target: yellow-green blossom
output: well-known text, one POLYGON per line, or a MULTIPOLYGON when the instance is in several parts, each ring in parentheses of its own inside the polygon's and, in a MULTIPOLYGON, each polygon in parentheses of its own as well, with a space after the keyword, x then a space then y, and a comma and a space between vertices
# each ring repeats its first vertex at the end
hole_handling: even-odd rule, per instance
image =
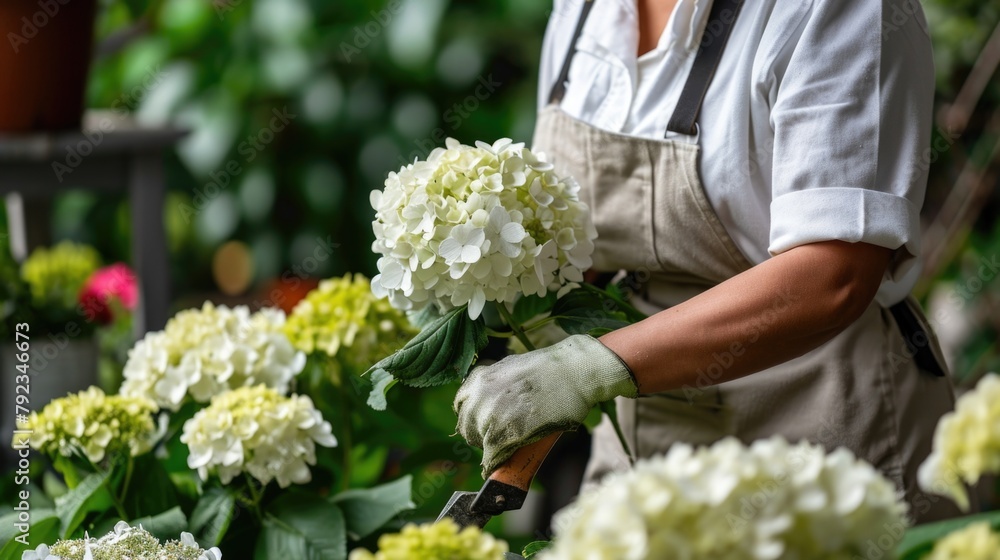
POLYGON ((43 248, 36 249, 21 266, 21 276, 29 287, 34 304, 40 306, 57 306, 68 309, 76 307, 78 294, 87 280, 101 265, 99 254, 90 246, 64 241, 49 249, 43 248))
POLYGON ((201 309, 191 309, 180 312, 168 322, 164 330, 149 333, 131 349, 124 370, 124 382, 120 391, 127 395, 145 396, 164 408, 176 411, 189 396, 197 402, 207 403, 213 396, 231 389, 263 383, 287 394, 292 379, 305 365, 305 355, 294 348, 283 331, 285 316, 281 310, 266 308, 252 314, 246 306, 230 308, 206 302, 201 309))
POLYGON ((358 372, 366 370, 373 364, 400 348, 417 332, 402 313, 392 307, 388 300, 376 298, 372 293, 369 280, 361 274, 349 274, 343 277, 325 280, 296 305, 284 327, 285 332, 296 347, 306 353, 321 352, 338 360, 342 364, 358 372))
POLYGON ((953 532, 937 542, 932 552, 925 560, 1000 560, 1000 536, 992 531, 988 521, 971 525, 961 530, 953 532))
POLYGON ((933 452, 920 467, 918 478, 921 488, 926 491, 952 497, 963 510, 969 510, 967 491, 963 483, 971 485, 976 483, 982 475, 1000 473, 1000 390, 1000 375, 990 374, 982 379, 974 390, 962 396, 957 402, 955 411, 942 417, 938 424, 934 437, 933 452))
POLYGON ((461 529, 451 520, 447 518, 435 523, 417 526, 412 524, 406 525, 400 533, 382 535, 378 540, 379 549, 375 554, 363 549, 357 549, 351 552, 348 560, 405 560, 424 559, 447 560, 502 560, 509 549, 507 543, 473 526, 461 529))
POLYGON ((275 478, 282 489, 293 483, 301 484, 311 481, 310 465, 316 464, 315 445, 334 447, 336 443, 329 423, 325 421, 308 396, 297 395, 283 396, 275 389, 259 385, 254 387, 243 387, 214 396, 209 406, 196 413, 194 417, 184 423, 181 439, 189 448, 188 466, 197 470, 202 479, 207 479, 210 473, 215 472, 225 485, 245 471, 265 485, 275 478))
POLYGON ((222 560, 222 554, 219 548, 214 547, 208 550, 201 549, 191 533, 182 532, 180 540, 171 540, 161 544, 156 537, 140 527, 131 527, 127 522, 119 521, 112 532, 98 539, 88 538, 58 541, 50 547, 43 544, 35 549, 24 552, 23 560, 212 560, 222 560))
POLYGON ((91 387, 84 391, 54 400, 38 412, 32 412, 24 429, 31 430, 30 446, 51 456, 60 455, 68 457, 81 452, 92 462, 100 462, 106 455, 127 450, 133 455, 141 454, 149 449, 156 428, 153 416, 157 406, 149 400, 141 397, 129 397, 118 395, 107 395, 98 387, 91 387))

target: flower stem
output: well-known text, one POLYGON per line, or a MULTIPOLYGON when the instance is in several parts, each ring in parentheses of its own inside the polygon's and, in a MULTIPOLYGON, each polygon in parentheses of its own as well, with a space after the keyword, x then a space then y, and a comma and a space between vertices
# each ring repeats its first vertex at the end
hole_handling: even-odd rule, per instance
POLYGON ((259 523, 262 523, 263 517, 260 507, 260 502, 262 498, 263 494, 258 492, 255 486, 254 480, 250 476, 248 473, 244 472, 244 476, 247 483, 247 486, 252 498, 252 504, 251 502, 252 509, 259 523))
POLYGON ((634 466, 635 462, 635 458, 628 444, 617 417, 615 401, 605 401, 599 405, 603 413, 607 415, 623 448, 624 451, 629 460, 630 465, 634 466))
POLYGON ((126 467, 126 471, 122 487, 121 496, 119 496, 119 501, 124 501, 125 497, 128 492, 130 483, 134 469, 134 460, 130 453, 129 455, 126 467))
MULTIPOLYGON (((121 520, 126 521, 130 521, 129 517, 126 512, 123 504, 117 493, 110 483, 111 473, 106 473, 96 464, 83 454, 95 472, 103 475, 103 480, 102 484, 105 488, 121 520)), ((128 472, 126 472, 126 477, 128 476, 128 472)), ((126 490, 123 487, 123 492, 126 490)))
POLYGON ((504 303, 500 302, 496 306, 505 323, 510 327, 515 337, 524 345, 527 350, 532 351, 536 349, 527 336, 521 326, 517 324, 512 315, 504 303))

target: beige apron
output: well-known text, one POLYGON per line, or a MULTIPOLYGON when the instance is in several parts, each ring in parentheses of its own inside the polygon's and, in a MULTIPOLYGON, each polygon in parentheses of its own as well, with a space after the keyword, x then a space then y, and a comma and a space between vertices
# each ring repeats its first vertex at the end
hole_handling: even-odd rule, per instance
MULTIPOLYGON (((618 400, 618 418, 633 450, 640 458, 666 452, 673 443, 709 444, 732 435, 746 443, 775 435, 822 444, 829 450, 843 445, 876 467, 904 490, 912 518, 920 523, 959 514, 948 500, 921 493, 916 484, 917 467, 930 452, 933 431, 940 416, 954 407, 953 389, 948 376, 936 376, 929 372, 941 366, 939 345, 917 304, 910 298, 908 314, 930 335, 910 347, 894 316, 904 305, 888 310, 873 303, 859 320, 826 344, 797 359, 735 381, 715 385, 711 380, 756 342, 752 332, 704 370, 702 387, 618 400), (923 362, 914 356, 913 348, 920 348, 923 362)), ((629 271, 639 283, 632 303, 649 315, 680 303, 752 267, 724 228, 707 199, 698 174, 699 146, 689 142, 635 138, 602 130, 570 117, 559 108, 576 42, 574 38, 549 106, 540 113, 534 139, 535 148, 547 153, 561 171, 573 175, 582 186, 581 197, 592 209, 598 234, 594 268, 603 271, 629 271)), ((698 111, 723 47, 716 40, 717 50, 701 48, 671 123, 671 130, 694 131, 698 111)), ((593 453, 585 475, 591 484, 610 471, 627 469, 630 465, 607 418, 594 432, 593 453)), ((759 328, 780 320, 783 308, 791 303, 786 294, 775 294, 774 308, 760 317, 759 328)), ((717 8, 739 2, 716 0, 710 19, 718 17, 717 8)), ((578 35, 592 2, 587 1, 577 29, 578 35)))

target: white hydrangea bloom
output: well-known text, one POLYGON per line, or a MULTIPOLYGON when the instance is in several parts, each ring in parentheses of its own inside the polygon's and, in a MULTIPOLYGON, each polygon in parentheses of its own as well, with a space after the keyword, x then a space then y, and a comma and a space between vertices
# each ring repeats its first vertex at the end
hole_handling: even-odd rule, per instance
POLYGON ((151 560, 222 560, 222 552, 217 546, 206 550, 201 548, 190 533, 182 532, 180 540, 170 540, 162 544, 141 526, 133 527, 124 521, 118 521, 112 532, 98 539, 92 538, 85 533, 84 539, 60 540, 50 547, 43 544, 34 549, 22 552, 22 560, 85 560, 106 559, 151 560))
POLYGON ((281 310, 267 308, 251 314, 247 307, 214 306, 207 301, 202 308, 182 311, 170 320, 163 331, 149 333, 131 349, 124 370, 124 381, 120 392, 125 395, 146 396, 162 408, 176 411, 189 394, 196 402, 208 402, 213 396, 230 389, 263 383, 287 394, 292 378, 304 368, 305 354, 296 350, 283 331, 285 316, 281 310))
POLYGON ((254 387, 243 387, 213 397, 210 405, 198 412, 184 424, 181 439, 189 448, 188 466, 197 470, 204 480, 214 471, 225 485, 245 471, 265 485, 275 479, 283 489, 293 483, 300 484, 311 481, 310 465, 316 464, 315 445, 331 447, 337 445, 329 423, 325 421, 308 396, 296 395, 285 397, 274 389, 261 385, 254 387))
POLYGON ((656 560, 671 558, 693 560, 784 560, 849 559, 866 555, 865 547, 887 537, 900 538, 906 528, 905 505, 899 501, 894 485, 872 467, 841 448, 827 455, 822 448, 805 442, 792 445, 779 437, 758 441, 748 447, 731 438, 698 450, 683 444, 674 445, 667 455, 638 462, 632 471, 609 476, 599 487, 582 495, 576 503, 558 513, 554 521, 555 544, 539 557, 545 560, 573 559, 656 560))
POLYGON ((918 482, 924 491, 950 496, 964 510, 969 510, 969 500, 965 484, 975 484, 983 474, 1000 474, 1000 374, 987 374, 977 385, 975 389, 958 399, 955 411, 942 417, 936 428, 932 453, 919 469, 918 482))
POLYGON ((387 295, 395 307, 411 311, 433 303, 443 310, 468 304, 470 317, 477 319, 487 301, 513 301, 520 293, 543 295, 583 280, 582 271, 589 268, 597 234, 587 206, 578 199, 579 185, 570 177, 559 177, 541 153, 536 155, 522 145, 505 138, 492 145, 479 142, 472 148, 449 138, 446 147, 433 150, 426 161, 418 161, 388 175, 383 191, 372 191, 371 203, 376 212, 373 228, 376 238, 372 249, 381 256, 378 262, 379 273, 372 281, 372 290, 381 297, 387 295))

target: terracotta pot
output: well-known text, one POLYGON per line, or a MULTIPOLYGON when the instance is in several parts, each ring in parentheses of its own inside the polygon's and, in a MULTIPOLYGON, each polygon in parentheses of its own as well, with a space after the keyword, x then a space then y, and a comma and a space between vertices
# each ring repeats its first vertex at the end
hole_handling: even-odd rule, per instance
POLYGON ((0 108, 0 132, 15 132, 76 129, 80 127, 84 105, 84 96, 92 52, 96 0, 1 0, 0 5, 0 108))

